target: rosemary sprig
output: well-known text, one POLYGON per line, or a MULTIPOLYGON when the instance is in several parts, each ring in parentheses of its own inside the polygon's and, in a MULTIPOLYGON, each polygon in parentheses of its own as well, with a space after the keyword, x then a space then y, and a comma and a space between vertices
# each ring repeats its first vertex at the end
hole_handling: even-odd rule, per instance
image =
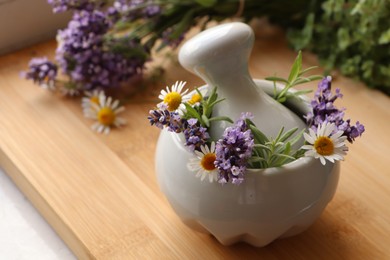
POLYGON ((294 128, 284 132, 284 127, 281 128, 278 134, 275 138, 267 138, 264 133, 259 130, 251 120, 247 119, 246 121, 254 137, 255 144, 252 156, 248 161, 250 168, 261 168, 278 167, 297 159, 303 155, 297 150, 292 149, 292 146, 300 140, 304 131, 297 133, 298 128, 294 128))
POLYGON ((211 122, 216 121, 225 121, 233 123, 233 120, 228 117, 224 116, 213 117, 212 112, 215 105, 223 101, 225 99, 218 99, 217 88, 218 87, 214 87, 208 97, 204 97, 200 91, 196 89, 198 95, 200 95, 200 106, 192 106, 188 102, 184 104, 186 108, 186 112, 185 117, 187 119, 192 117, 198 119, 198 120, 202 126, 209 128, 211 122))
POLYGON ((274 76, 265 78, 267 80, 274 82, 274 99, 283 104, 287 99, 292 97, 296 97, 300 95, 310 93, 312 90, 304 90, 293 92, 288 91, 293 87, 297 85, 321 79, 323 77, 320 75, 314 75, 306 77, 303 77, 304 74, 316 68, 316 65, 302 70, 302 54, 300 50, 293 64, 289 75, 287 79, 282 78, 274 76), (280 82, 286 86, 279 92, 276 87, 276 82, 280 82))

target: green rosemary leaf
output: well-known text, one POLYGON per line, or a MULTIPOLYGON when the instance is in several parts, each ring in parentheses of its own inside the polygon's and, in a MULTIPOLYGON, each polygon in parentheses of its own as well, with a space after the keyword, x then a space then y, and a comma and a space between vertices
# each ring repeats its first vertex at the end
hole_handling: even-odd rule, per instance
POLYGON ((217 91, 217 87, 214 87, 211 92, 209 98, 207 99, 207 103, 210 104, 211 104, 217 100, 218 96, 217 91))
POLYGON ((310 79, 310 81, 313 81, 320 80, 324 77, 321 75, 312 75, 307 78, 310 79))
POLYGON ((264 144, 269 141, 265 134, 261 132, 258 128, 256 128, 254 124, 250 124, 249 127, 254 137, 255 143, 258 144, 264 144))
POLYGON ((234 123, 234 121, 230 118, 226 116, 219 116, 217 117, 213 117, 208 119, 209 122, 220 121, 226 121, 230 123, 234 123))
POLYGON ((297 80, 291 85, 297 85, 307 83, 313 81, 319 80, 323 78, 323 76, 319 75, 311 75, 313 76, 305 77, 301 77, 297 78, 297 80))
POLYGON ((255 144, 254 147, 256 148, 260 148, 265 149, 271 151, 271 148, 267 145, 259 144, 255 144))
POLYGON ((210 127, 210 123, 208 117, 203 114, 201 117, 203 123, 206 127, 210 127))
POLYGON ((302 137, 303 133, 304 133, 305 129, 302 130, 291 139, 290 139, 289 143, 290 141, 291 145, 293 145, 297 143, 302 137))
POLYGON ((302 55, 301 51, 299 51, 297 56, 293 64, 288 78, 288 82, 293 82, 298 76, 301 70, 302 66, 302 55))
POLYGON ((265 159, 261 157, 253 156, 249 158, 248 161, 249 163, 260 162, 265 161, 265 159))
POLYGON ((284 129, 284 127, 281 127, 281 128, 278 133, 275 139, 275 143, 279 142, 280 139, 283 133, 284 129))
POLYGON ((218 99, 220 100, 216 100, 210 104, 208 104, 209 109, 212 110, 213 107, 217 104, 225 100, 226 99, 218 99))
POLYGON ((288 141, 284 147, 284 152, 282 153, 287 155, 290 154, 291 150, 291 143, 289 142, 288 141))
POLYGON ((292 129, 291 129, 283 134, 282 136, 281 134, 280 140, 281 142, 285 142, 288 139, 298 130, 298 128, 294 128, 292 129))
POLYGON ((289 83, 286 79, 278 77, 272 76, 270 77, 266 77, 265 80, 277 82, 282 82, 287 84, 289 83))
POLYGON ((301 78, 297 78, 296 82, 295 80, 293 84, 294 86, 297 85, 302 84, 310 82, 310 79, 306 78, 302 77, 304 78, 299 77, 301 78))
POLYGON ((311 70, 318 68, 318 66, 313 66, 309 67, 303 70, 299 73, 299 77, 300 76, 310 71, 311 70))
POLYGON ((197 111, 190 105, 188 103, 184 103, 184 104, 186 108, 185 117, 190 118, 195 118, 199 120, 200 122, 202 121, 201 117, 197 111))

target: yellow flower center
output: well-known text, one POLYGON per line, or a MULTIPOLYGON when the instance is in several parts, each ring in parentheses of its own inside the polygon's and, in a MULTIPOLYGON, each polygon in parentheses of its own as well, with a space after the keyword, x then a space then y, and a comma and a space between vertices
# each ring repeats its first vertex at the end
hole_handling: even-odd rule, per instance
POLYGON ((201 101, 201 96, 197 93, 195 93, 188 102, 188 103, 192 105, 196 104, 196 103, 201 101))
POLYGON ((95 103, 95 104, 99 105, 99 97, 97 96, 92 96, 91 98, 90 96, 90 101, 91 103, 95 103))
POLYGON ((169 111, 173 111, 177 109, 180 105, 182 101, 182 99, 181 95, 177 92, 169 92, 165 97, 163 101, 168 105, 168 109, 169 111))
POLYGON ((314 147, 318 154, 319 154, 324 156, 331 155, 334 153, 334 145, 332 141, 329 137, 324 136, 320 136, 316 141, 315 140, 314 147))
POLYGON ((216 168, 214 164, 214 163, 216 159, 216 154, 214 153, 208 153, 204 155, 200 163, 204 170, 211 171, 215 169, 216 168))
POLYGON ((116 115, 114 111, 109 107, 103 107, 98 111, 98 115, 97 116, 98 120, 102 125, 109 126, 113 124, 116 118, 116 115))

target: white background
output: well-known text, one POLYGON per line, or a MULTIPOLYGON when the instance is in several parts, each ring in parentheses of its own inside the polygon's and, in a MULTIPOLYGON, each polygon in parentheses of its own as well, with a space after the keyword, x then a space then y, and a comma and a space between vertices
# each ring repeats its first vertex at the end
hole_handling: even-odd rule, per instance
POLYGON ((0 259, 13 260, 28 260, 54 260, 58 259, 65 260, 72 260, 76 258, 54 231, 31 204, 28 200, 19 190, 0 167, 0 259))

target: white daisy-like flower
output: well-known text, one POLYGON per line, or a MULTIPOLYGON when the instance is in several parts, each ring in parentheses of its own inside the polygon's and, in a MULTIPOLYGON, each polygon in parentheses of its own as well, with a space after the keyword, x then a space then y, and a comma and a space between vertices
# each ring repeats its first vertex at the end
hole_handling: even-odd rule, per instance
POLYGON ((205 88, 201 89, 196 89, 199 91, 195 91, 190 93, 185 96, 185 98, 187 101, 187 103, 194 107, 197 106, 199 106, 202 100, 202 97, 206 97, 205 96, 207 93, 207 89, 203 89, 205 88), (199 93, 200 91, 200 95, 199 93))
POLYGON ((344 156, 348 150, 348 148, 345 143, 347 137, 342 135, 344 131, 337 131, 337 126, 333 123, 326 122, 321 124, 318 128, 316 133, 313 129, 309 129, 309 134, 304 132, 304 138, 310 145, 303 145, 302 149, 306 149, 305 156, 310 156, 320 160, 323 165, 325 165, 327 160, 333 163, 336 160, 344 160, 344 156))
POLYGON ((92 125, 92 129, 100 133, 108 134, 113 126, 117 127, 121 127, 121 126, 126 124, 126 120, 122 118, 118 117, 118 114, 124 111, 124 107, 119 105, 119 100, 114 100, 110 97, 107 97, 103 95, 100 95, 98 104, 91 102, 91 107, 84 110, 84 115, 88 118, 92 118, 98 121, 92 125))
POLYGON ((105 99, 105 94, 103 90, 98 90, 96 89, 92 91, 86 91, 84 92, 85 96, 83 97, 81 101, 82 103, 82 107, 84 111, 88 110, 88 109, 92 108, 92 104, 94 104, 99 105, 99 104, 101 97, 105 99))
POLYGON ((196 172, 196 177, 200 177, 201 181, 203 181, 207 175, 210 182, 217 181, 218 177, 218 173, 214 163, 216 159, 215 147, 215 143, 213 142, 212 141, 210 148, 206 145, 202 145, 201 147, 201 151, 195 151, 196 158, 191 158, 189 164, 188 162, 187 166, 190 171, 196 172))
POLYGON ((185 86, 186 82, 180 81, 175 81, 177 82, 173 85, 172 86, 170 90, 168 86, 167 85, 166 90, 161 90, 159 97, 162 101, 164 103, 168 106, 168 110, 171 111, 175 111, 185 109, 185 107, 183 103, 187 101, 187 97, 186 94, 188 91, 188 89, 182 92, 184 86, 185 86))

